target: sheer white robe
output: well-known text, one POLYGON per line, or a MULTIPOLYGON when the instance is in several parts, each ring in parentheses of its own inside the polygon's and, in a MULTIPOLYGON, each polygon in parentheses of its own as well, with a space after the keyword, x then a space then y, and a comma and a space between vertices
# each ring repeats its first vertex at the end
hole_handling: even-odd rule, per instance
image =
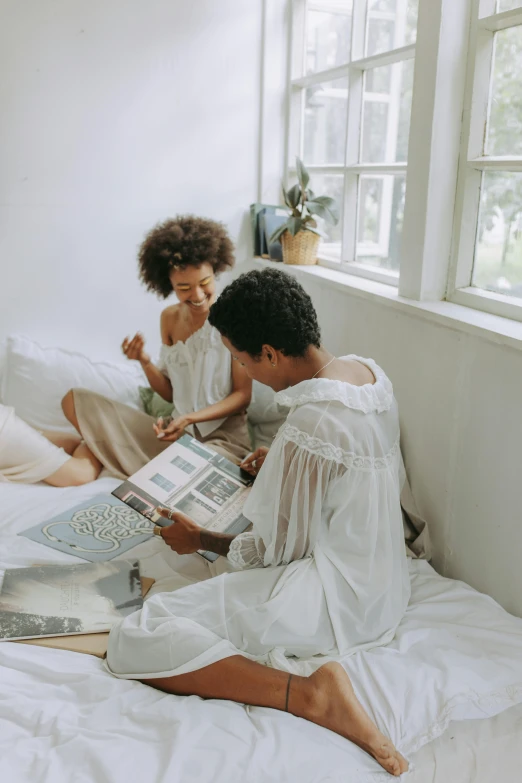
POLYGON ((400 504, 400 458, 398 413, 390 381, 372 360, 362 360, 373 372, 377 382, 360 387, 324 379, 306 381, 277 394, 278 402, 292 409, 277 436, 243 511, 253 524, 252 531, 238 536, 232 543, 228 558, 235 570, 170 593, 158 593, 145 602, 144 609, 127 617, 111 631, 106 665, 119 677, 146 678, 184 674, 236 654, 284 669, 299 671, 299 659, 313 665, 387 643, 393 636, 408 604, 410 590, 400 504))

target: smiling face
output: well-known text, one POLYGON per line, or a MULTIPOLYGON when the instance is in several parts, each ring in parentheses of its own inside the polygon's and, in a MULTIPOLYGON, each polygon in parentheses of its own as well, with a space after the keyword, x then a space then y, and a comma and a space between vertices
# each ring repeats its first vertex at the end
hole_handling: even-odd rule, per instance
POLYGON ((216 289, 214 272, 210 263, 205 262, 198 266, 175 267, 169 275, 173 290, 181 303, 185 304, 192 312, 207 315, 212 304, 216 297, 216 289))

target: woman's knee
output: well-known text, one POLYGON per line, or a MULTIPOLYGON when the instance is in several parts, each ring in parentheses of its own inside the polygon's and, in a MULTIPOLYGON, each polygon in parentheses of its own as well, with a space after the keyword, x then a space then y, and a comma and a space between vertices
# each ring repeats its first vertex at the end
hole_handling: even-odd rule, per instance
POLYGON ((61 402, 62 410, 66 418, 75 428, 81 435, 79 424, 76 413, 75 398, 75 393, 76 389, 72 388, 66 393, 61 402))
POLYGON ((78 486, 95 481, 100 473, 88 458, 81 458, 71 457, 61 468, 53 474, 45 479, 45 482, 53 486, 59 487, 78 486))
POLYGON ((62 410, 66 418, 70 421, 72 416, 76 417, 75 416, 74 391, 74 389, 70 389, 63 397, 61 403, 62 410))

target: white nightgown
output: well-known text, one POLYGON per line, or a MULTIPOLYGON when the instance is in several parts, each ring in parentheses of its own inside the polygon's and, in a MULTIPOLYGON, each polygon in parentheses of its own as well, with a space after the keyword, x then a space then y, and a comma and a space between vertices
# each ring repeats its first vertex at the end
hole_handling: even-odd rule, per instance
MULTIPOLYGON (((172 385, 174 406, 178 415, 186 415, 222 401, 231 393, 233 388, 231 362, 231 354, 222 342, 220 333, 207 320, 201 328, 188 337, 186 341, 179 341, 172 345, 161 345, 159 368, 169 379, 172 385)), ((202 437, 207 437, 225 423, 226 418, 197 423, 197 427, 202 437)), ((187 429, 194 435, 193 426, 187 429)))
MULTIPOLYGON (((157 438, 153 430, 154 419, 144 412, 86 389, 73 389, 75 410, 82 436, 87 445, 111 475, 125 479, 140 469, 170 444, 157 438)), ((223 400, 230 395, 233 389, 231 354, 224 346, 219 333, 208 321, 184 342, 179 341, 172 346, 162 345, 159 368, 171 381, 175 415, 185 415, 205 408, 223 400)), ((245 458, 251 448, 245 413, 240 413, 228 417, 203 422, 187 427, 191 435, 209 444, 217 451, 238 464, 245 458)))
POLYGON ((184 674, 237 654, 282 669, 299 671, 300 661, 307 661, 307 668, 364 649, 386 644, 391 640, 408 604, 410 589, 400 503, 400 459, 398 411, 390 381, 373 360, 359 359, 373 371, 377 382, 360 387, 326 379, 308 380, 277 394, 277 401, 291 408, 287 419, 276 437, 243 511, 253 524, 252 531, 235 538, 227 558, 236 570, 171 592, 156 594, 145 602, 143 609, 125 618, 110 632, 107 661, 110 671, 123 678, 152 678, 184 674))

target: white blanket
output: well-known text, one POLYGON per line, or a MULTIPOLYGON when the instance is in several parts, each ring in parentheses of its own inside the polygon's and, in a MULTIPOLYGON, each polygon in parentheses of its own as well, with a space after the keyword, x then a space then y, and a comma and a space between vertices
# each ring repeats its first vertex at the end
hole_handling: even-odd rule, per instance
MULTIPOLYGON (((165 695, 137 682, 117 680, 106 673, 101 660, 85 655, 2 642, 0 652, 0 779, 15 783, 67 783, 71 781, 173 783, 196 782, 256 783, 294 781, 301 783, 371 783, 391 779, 357 747, 326 730, 285 713, 231 703, 165 695)), ((412 601, 394 641, 386 647, 354 655, 344 662, 360 698, 381 729, 409 756, 443 732, 450 720, 490 717, 522 701, 522 622, 505 613, 494 601, 457 582, 440 578, 426 563, 411 561, 412 601)), ((76 560, 15 534, 99 492, 109 491, 117 482, 105 478, 88 487, 60 490, 45 486, 27 487, 7 485, 0 487, 0 563, 3 567, 76 560)), ((141 558, 144 573, 159 578, 158 589, 177 578, 172 572, 173 558, 160 541, 152 540, 131 551, 141 558)), ((426 783, 414 768, 408 777, 426 783)))

